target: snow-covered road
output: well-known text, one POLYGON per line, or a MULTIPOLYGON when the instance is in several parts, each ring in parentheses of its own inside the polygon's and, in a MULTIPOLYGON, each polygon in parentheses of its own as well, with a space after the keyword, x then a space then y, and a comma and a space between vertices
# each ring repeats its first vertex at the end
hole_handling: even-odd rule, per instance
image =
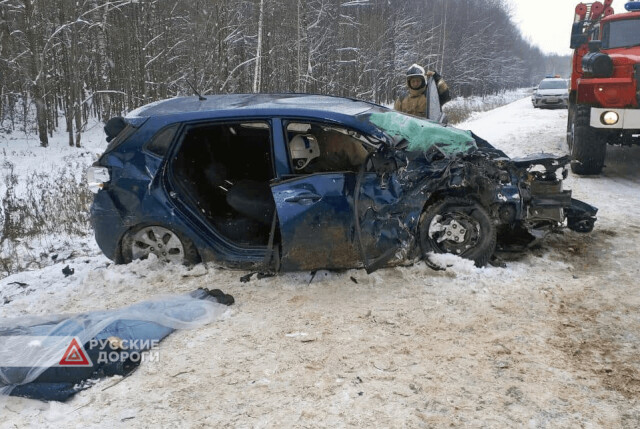
MULTIPOLYGON (((451 257, 448 270, 436 273, 422 264, 407 268, 385 269, 370 275, 356 269, 342 273, 320 272, 314 278, 303 272, 241 283, 242 272, 201 265, 189 270, 151 260, 115 267, 93 250, 41 270, 18 273, 0 281, 1 317, 115 308, 165 293, 187 292, 198 287, 220 288, 237 298, 226 318, 198 330, 177 332, 161 343, 161 361, 144 363, 134 374, 115 385, 116 379, 106 379, 64 404, 49 404, 9 397, 0 413, 0 428, 35 426, 75 427, 160 426, 167 427, 420 427, 463 426, 502 427, 640 427, 640 264, 640 148, 609 148, 604 175, 595 178, 571 177, 566 181, 576 197, 600 207, 597 229, 589 236, 569 232, 553 238, 524 255, 506 255, 507 268, 475 268, 472 263, 451 257), (65 278, 61 270, 68 263, 76 273, 65 278)), ((471 129, 512 156, 537 152, 565 152, 566 110, 535 111, 527 98, 506 106, 478 115, 459 127, 471 129)))

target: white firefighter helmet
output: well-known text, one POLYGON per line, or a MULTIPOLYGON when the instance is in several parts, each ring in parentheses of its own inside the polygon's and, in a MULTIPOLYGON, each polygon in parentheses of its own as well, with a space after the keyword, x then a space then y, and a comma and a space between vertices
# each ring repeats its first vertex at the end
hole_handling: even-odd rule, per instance
POLYGON ((407 82, 407 86, 412 89, 417 90, 425 87, 426 83, 425 74, 425 69, 417 64, 412 64, 407 71, 406 76, 407 82), (411 85, 411 80, 414 78, 420 78, 420 84, 415 87, 411 85))
POLYGON ((421 66, 417 64, 413 64, 413 65, 409 67, 406 74, 407 78, 414 77, 424 77, 426 73, 424 68, 421 66))
POLYGON ((289 146, 291 158, 295 169, 298 170, 304 169, 312 160, 320 156, 320 150, 316 137, 310 134, 297 134, 290 142, 289 146))

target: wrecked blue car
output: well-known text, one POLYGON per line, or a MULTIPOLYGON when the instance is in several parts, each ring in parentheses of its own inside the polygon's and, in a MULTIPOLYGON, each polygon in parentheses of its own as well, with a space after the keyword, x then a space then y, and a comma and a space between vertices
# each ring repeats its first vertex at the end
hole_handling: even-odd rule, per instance
POLYGON ((331 96, 250 94, 176 98, 153 103, 107 122, 108 148, 87 174, 90 188, 96 193, 90 212, 97 242, 106 256, 121 264, 153 254, 164 260, 185 263, 215 261, 227 266, 269 272, 364 267, 369 272, 384 266, 410 264, 433 253, 453 253, 472 260, 479 266, 489 263, 498 245, 529 242, 565 226, 580 233, 593 230, 597 208, 576 200, 563 187, 568 157, 544 154, 514 160, 470 132, 404 114, 368 102, 331 96))

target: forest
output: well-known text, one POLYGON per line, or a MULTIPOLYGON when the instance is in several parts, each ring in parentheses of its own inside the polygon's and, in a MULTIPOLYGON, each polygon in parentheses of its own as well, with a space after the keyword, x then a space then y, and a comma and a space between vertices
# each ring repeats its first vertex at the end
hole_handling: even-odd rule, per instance
POLYGON ((569 58, 545 55, 523 37, 511 19, 507 4, 499 0, 111 0, 0 0, 0 133, 33 128, 45 147, 52 132, 61 128, 68 133, 69 145, 81 147, 83 130, 90 117, 105 120, 155 100, 194 93, 304 92, 354 97, 381 103, 391 103, 405 87, 404 72, 414 62, 441 73, 449 84, 454 96, 485 95, 536 84, 547 73, 561 73, 568 68, 569 58))

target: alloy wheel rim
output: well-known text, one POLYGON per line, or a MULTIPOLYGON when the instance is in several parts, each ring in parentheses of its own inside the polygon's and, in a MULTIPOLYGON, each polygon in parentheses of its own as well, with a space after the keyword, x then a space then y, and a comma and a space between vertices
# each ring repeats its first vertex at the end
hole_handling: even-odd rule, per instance
POLYGON ((183 263, 185 258, 183 244, 176 234, 165 228, 157 226, 149 226, 141 229, 134 234, 131 246, 132 259, 145 259, 151 254, 155 254, 158 258, 167 262, 178 263, 183 263))
POLYGON ((462 256, 470 250, 477 246, 480 240, 481 230, 479 221, 465 213, 459 212, 453 212, 442 215, 435 215, 429 226, 427 239, 429 239, 438 250, 444 253, 450 253, 462 256))

